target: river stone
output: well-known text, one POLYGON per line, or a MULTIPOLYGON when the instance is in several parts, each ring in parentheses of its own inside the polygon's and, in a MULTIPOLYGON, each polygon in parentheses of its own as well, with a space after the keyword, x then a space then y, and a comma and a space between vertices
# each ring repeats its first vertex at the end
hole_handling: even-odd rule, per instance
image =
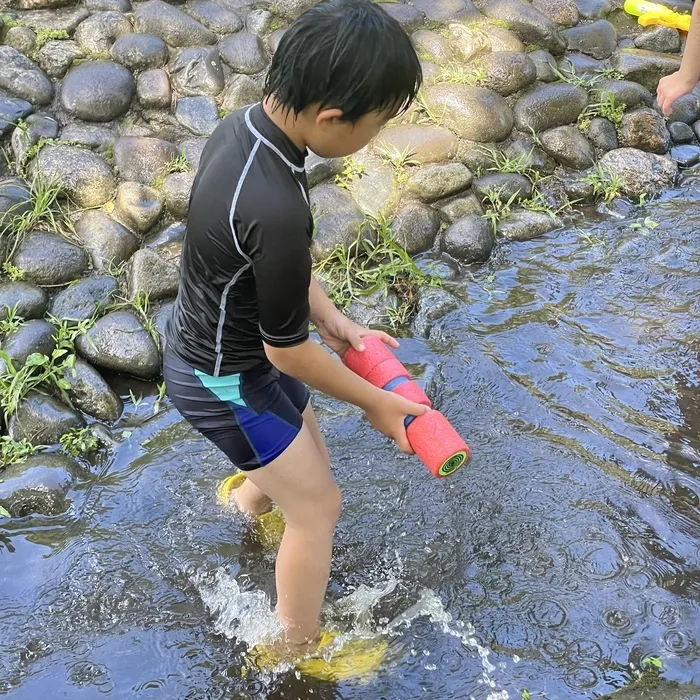
POLYGON ((36 231, 27 235, 14 257, 13 263, 24 273, 26 279, 40 285, 59 285, 68 283, 80 277, 88 267, 88 256, 85 250, 71 243, 61 236, 46 232, 36 231))
POLYGON ((442 205, 440 208, 440 217, 445 221, 450 224, 454 223, 458 220, 466 216, 473 214, 481 216, 484 212, 478 197, 472 192, 456 197, 442 205))
POLYGON ((448 129, 433 125, 406 124, 386 128, 380 132, 374 144, 374 149, 380 153, 401 154, 405 152, 410 154, 410 160, 420 164, 439 162, 452 159, 457 153, 458 142, 454 134, 448 129))
POLYGON ((50 78, 57 80, 61 79, 76 60, 84 56, 83 52, 76 42, 67 40, 52 40, 48 42, 38 51, 37 58, 38 63, 50 78))
POLYGON ((564 34, 569 50, 578 51, 598 59, 605 59, 610 57, 616 49, 617 43, 617 32, 611 23, 603 18, 592 23, 564 30, 564 34))
POLYGON ((149 237, 145 247, 157 251, 162 258, 178 265, 180 264, 181 250, 186 228, 184 224, 180 222, 175 222, 162 230, 149 237))
POLYGON ((122 401, 100 374, 91 365, 77 357, 73 368, 65 370, 64 377, 71 385, 68 394, 74 407, 103 422, 114 423, 119 419, 123 409, 122 401))
POLYGON ((99 275, 83 278, 57 294, 52 301, 50 307, 50 312, 55 318, 79 321, 85 320, 102 311, 113 302, 119 290, 118 282, 110 275, 99 275))
MULTIPOLYGON (((412 40, 418 54, 422 57, 439 64, 450 62, 456 58, 450 41, 445 37, 434 31, 426 29, 421 29, 412 34, 412 40)), ((464 61, 470 61, 473 55, 466 58, 462 51, 458 51, 459 58, 464 61)), ((466 27, 462 28, 462 25, 457 25, 465 33, 469 31, 466 27)), ((481 41, 487 46, 485 38, 481 41)))
POLYGON ((518 36, 510 30, 500 26, 495 26, 489 23, 482 29, 487 33, 491 49, 494 53, 502 51, 509 52, 525 52, 525 46, 518 36))
POLYGON ((234 75, 231 81, 226 87, 223 94, 222 107, 226 112, 233 112, 247 105, 253 104, 261 100, 263 96, 263 89, 247 75, 234 75))
POLYGON ((359 230, 365 220, 363 213, 348 191, 333 184, 321 184, 310 190, 310 203, 316 225, 316 229, 311 248, 312 254, 316 260, 320 260, 328 256, 337 246, 341 246, 346 250, 357 238, 359 230))
POLYGON ((9 29, 6 33, 4 42, 6 45, 16 49, 25 55, 30 54, 34 48, 36 43, 36 35, 29 27, 17 26, 9 29))
POLYGON ((35 514, 50 516, 57 515, 67 510, 69 506, 67 494, 73 482, 78 468, 74 461, 66 455, 58 453, 42 453, 30 456, 23 462, 11 465, 3 471, 0 483, 0 503, 13 517, 20 518, 35 514))
POLYGON ((543 149, 560 164, 566 167, 581 170, 589 168, 595 160, 595 152, 591 145, 586 138, 575 126, 562 126, 546 131, 539 136, 543 149))
POLYGON ((636 48, 655 52, 666 53, 676 53, 680 51, 681 45, 680 36, 678 30, 670 27, 660 26, 655 26, 647 28, 642 34, 634 38, 634 44, 636 48))
POLYGON ((112 198, 115 187, 115 179, 111 168, 101 156, 81 148, 65 145, 50 145, 42 149, 32 165, 32 172, 49 182, 55 181, 66 195, 70 197, 77 206, 86 208, 100 206, 112 198))
POLYGON ((556 56, 564 53, 566 43, 556 24, 533 6, 521 0, 485 0, 483 11, 487 17, 507 22, 508 28, 515 32, 525 43, 534 45, 547 50, 556 56))
POLYGON ((115 160, 120 176, 124 180, 139 182, 146 184, 152 183, 156 178, 164 173, 171 162, 178 157, 179 151, 175 145, 167 141, 150 137, 131 136, 120 138, 116 143, 114 149, 115 160))
MULTIPOLYGON (((30 188, 21 180, 17 178, 11 178, 0 180, 0 227, 4 228, 15 217, 19 217, 32 210, 33 206, 31 199, 30 188)), ((2 237, 0 237, 0 263, 5 261, 3 243, 2 237)))
POLYGON ((312 7, 317 4, 317 0, 278 0, 276 3, 276 13, 287 19, 296 19, 301 14, 312 7))
POLYGON ((680 57, 636 49, 624 49, 616 52, 612 59, 613 68, 619 72, 627 79, 638 83, 654 93, 661 78, 671 74, 680 68, 680 57))
POLYGON ((598 102, 608 99, 608 95, 613 95, 615 99, 616 104, 623 105, 628 109, 633 109, 637 107, 651 106, 653 102, 653 97, 650 91, 633 81, 623 80, 605 79, 595 84, 591 92, 591 102, 598 102))
POLYGON ((12 135, 11 142, 16 161, 20 163, 25 163, 29 155, 29 150, 43 139, 54 139, 58 136, 59 130, 58 122, 52 117, 46 114, 32 114, 27 117, 24 129, 19 128, 15 129, 12 135))
POLYGON ((484 88, 456 85, 439 84, 428 88, 425 92, 425 97, 431 109, 438 114, 444 114, 443 125, 451 129, 464 139, 480 142, 498 142, 508 137, 513 127, 513 113, 507 102, 494 91, 484 88))
POLYGON ((504 173, 496 172, 494 173, 488 173, 477 179, 473 183, 472 188, 475 193, 482 201, 487 198, 490 194, 497 194, 499 199, 504 202, 508 202, 513 197, 515 201, 520 201, 528 199, 532 196, 532 184, 528 178, 523 175, 515 173, 504 173))
POLYGON ((181 219, 186 218, 189 207, 190 194, 195 176, 194 172, 186 172, 184 173, 174 173, 169 175, 164 179, 163 188, 167 210, 173 217, 181 219))
POLYGON ((137 8, 134 16, 136 32, 155 34, 160 37, 168 44, 173 47, 182 47, 214 44, 216 40, 216 35, 197 21, 172 5, 162 0, 149 0, 137 8))
POLYGON ((248 74, 258 73, 267 67, 269 60, 267 56, 261 39, 256 35, 240 32, 220 41, 218 47, 222 60, 237 73, 248 74))
POLYGON ((507 96, 519 91, 536 80, 537 72, 534 64, 527 54, 514 52, 502 52, 487 54, 479 60, 480 67, 486 72, 487 76, 484 86, 489 88, 502 95, 507 96))
POLYGON ((515 127, 524 132, 540 132, 560 126, 576 122, 580 114, 587 105, 588 100, 586 91, 581 88, 565 83, 559 83, 539 86, 523 95, 514 106, 515 127))
POLYGON ((581 78, 596 79, 600 78, 600 73, 605 67, 604 63, 599 60, 580 52, 572 52, 561 58, 558 63, 559 72, 568 80, 577 77, 581 78))
MULTIPOLYGON (((671 122, 676 121, 691 124, 700 119, 700 97, 694 93, 690 93, 680 97, 673 103, 671 112, 667 118, 671 122)), ((659 110, 658 104, 654 101, 654 108, 659 110)))
POLYGON ((621 193, 626 196, 637 198, 644 194, 648 196, 669 188, 673 185, 677 174, 677 165, 671 159, 632 148, 620 148, 604 154, 600 160, 601 167, 608 170, 612 176, 619 176, 621 184, 621 193))
POLYGON ((98 152, 103 154, 108 151, 112 150, 117 138, 117 133, 108 127, 100 126, 93 124, 83 124, 74 122, 66 125, 61 134, 60 140, 75 145, 81 146, 98 152))
POLYGON ((696 164, 700 161, 700 146, 687 144, 672 147, 669 154, 669 155, 679 166, 683 168, 692 166, 696 164))
POLYGON ((344 312, 348 318, 361 326, 366 327, 385 326, 389 324, 391 320, 392 313, 398 306, 398 298, 395 292, 391 291, 387 294, 384 290, 379 289, 372 293, 354 300, 344 312))
POLYGON ((692 142, 694 139, 695 135, 692 128, 686 123, 677 121, 669 123, 668 127, 671 138, 674 143, 681 144, 692 142))
POLYGON ((594 147, 605 152, 618 148, 619 146, 617 131, 615 125, 605 118, 597 117, 592 119, 589 127, 586 132, 587 137, 594 147))
POLYGON ((268 46, 273 55, 276 52, 281 40, 285 33, 287 29, 281 28, 271 33, 271 34, 268 38, 268 46))
POLYGON ((151 301, 172 298, 177 294, 179 283, 179 269, 177 265, 164 259, 153 249, 145 248, 136 252, 132 258, 128 276, 130 297, 134 298, 140 294, 146 294, 151 301))
POLYGON ((310 151, 305 161, 305 168, 308 186, 310 189, 317 185, 330 180, 342 171, 344 161, 340 158, 325 159, 310 151))
POLYGON ((406 184, 406 192, 414 195, 419 199, 425 202, 431 202, 467 189, 472 181, 472 173, 467 167, 460 163, 429 165, 413 170, 406 184))
POLYGON ((127 17, 119 12, 109 11, 93 14, 80 24, 76 30, 74 38, 86 54, 103 54, 109 52, 116 39, 121 35, 130 33, 134 30, 127 17))
POLYGON ((157 345, 138 319, 131 311, 119 310, 111 312, 97 321, 87 334, 76 338, 76 348, 81 355, 94 366, 148 380, 155 379, 160 373, 160 359, 157 345))
POLYGON ((472 15, 479 16, 477 12, 470 1, 460 0, 413 0, 414 7, 424 14, 428 20, 440 22, 450 20, 467 15, 468 16, 472 15))
POLYGON ((540 148, 535 143, 531 138, 524 138, 513 141, 504 151, 507 156, 511 158, 520 160, 526 167, 530 169, 546 175, 551 175, 554 171, 556 167, 556 162, 540 148))
POLYGON ((76 225, 76 232, 85 247, 90 253, 94 270, 102 271, 113 265, 117 266, 129 259, 134 252, 139 248, 139 241, 133 234, 120 224, 99 211, 86 211, 76 225))
POLYGON ((606 16, 612 9, 612 5, 611 0, 576 0, 578 10, 581 17, 585 19, 595 20, 606 16))
POLYGON ((14 440, 26 439, 36 445, 49 445, 59 442, 62 435, 74 428, 84 427, 84 420, 78 412, 70 408, 56 398, 32 391, 21 401, 16 414, 9 420, 8 431, 14 440))
POLYGON ((499 222, 498 227, 498 234, 509 241, 527 241, 544 234, 561 226, 561 221, 555 219, 544 213, 525 210, 517 210, 512 212, 509 217, 499 222))
POLYGON ((205 96, 180 98, 177 103, 175 115, 179 123, 189 131, 198 136, 210 136, 216 128, 220 121, 218 108, 214 98, 205 96))
POLYGON ((205 95, 216 96, 224 89, 224 73, 219 59, 219 55, 215 48, 209 47, 197 47, 182 50, 171 64, 169 70, 173 87, 183 95, 192 96, 205 95))
POLYGON ((355 155, 355 162, 363 168, 361 176, 352 178, 348 184, 347 188, 363 212, 367 215, 374 218, 391 215, 399 203, 400 195, 399 186, 393 167, 366 153, 355 155))
POLYGON ((532 4, 538 10, 557 24, 566 27, 573 27, 577 25, 579 21, 579 12, 574 0, 533 0, 532 4))
POLYGON ((395 239, 411 256, 431 248, 439 228, 439 218, 437 213, 432 207, 416 202, 407 202, 400 208, 395 217, 391 227, 395 239))
POLYGON ((91 12, 110 11, 114 11, 124 13, 132 13, 132 6, 129 0, 84 0, 84 4, 86 9, 91 12))
POLYGON ((139 101, 143 106, 158 109, 166 109, 170 107, 171 103, 171 88, 167 72, 161 69, 153 69, 145 71, 138 76, 137 83, 137 96, 139 101))
POLYGON ((115 203, 115 213, 118 219, 132 230, 138 233, 143 234, 150 230, 160 217, 164 207, 164 194, 154 187, 135 182, 124 182, 118 187, 115 203))
POLYGON ((255 9, 248 13, 245 20, 246 32, 262 37, 268 33, 274 19, 274 15, 270 12, 264 9, 255 9))
POLYGON ((651 108, 645 108, 626 113, 623 117, 619 134, 621 147, 636 148, 647 152, 663 154, 667 152, 670 145, 670 136, 664 118, 651 108))
POLYGON ((199 137, 183 140, 180 145, 181 151, 184 155, 191 169, 195 171, 198 169, 202 153, 208 139, 199 137))
POLYGON ((421 27, 424 23, 424 18, 421 12, 411 5, 392 2, 377 3, 378 5, 397 21, 401 25, 405 31, 410 32, 414 31, 421 27))
POLYGON ((12 47, 0 45, 0 88, 8 91, 17 97, 35 105, 43 105, 51 102, 54 95, 54 87, 47 75, 34 62, 12 47))
POLYGON ((172 315, 176 301, 165 301, 155 315, 153 321, 159 335, 161 344, 162 346, 166 341, 166 333, 167 325, 172 315))
MULTIPOLYGON (((56 328, 49 322, 39 319, 26 321, 16 330, 5 337, 2 343, 2 351, 9 356, 15 369, 20 369, 31 354, 38 353, 50 357, 56 346, 56 328)), ((0 362, 0 372, 6 372, 6 364, 4 358, 0 362)))
POLYGON ((111 61, 89 61, 78 65, 70 70, 64 79, 61 92, 61 102, 64 108, 76 118, 88 121, 104 122, 112 120, 124 114, 129 108, 135 88, 132 74, 127 68, 111 61))
POLYGON ((472 214, 459 219, 445 230, 440 240, 440 247, 451 256, 466 263, 484 261, 488 259, 495 245, 495 240, 491 224, 480 215, 472 214))
POLYGON ((80 23, 89 17, 89 12, 82 7, 53 10, 35 10, 23 13, 21 19, 23 24, 31 28, 37 33, 41 30, 66 31, 70 35, 76 30, 80 23))
POLYGON ((167 44, 158 36, 150 34, 131 33, 119 36, 111 48, 111 56, 116 61, 132 71, 139 71, 150 68, 159 68, 165 65, 169 56, 167 44))
POLYGON ((14 130, 20 119, 23 119, 33 111, 33 107, 29 102, 16 98, 0 96, 0 137, 4 136, 14 130))
POLYGON ((25 320, 39 318, 43 316, 48 306, 48 293, 43 289, 30 283, 22 281, 10 282, 0 282, 0 321, 5 320, 12 309, 16 312, 17 316, 25 320))
POLYGON ((225 35, 236 33, 243 28, 243 21, 236 13, 222 5, 212 0, 197 0, 188 4, 185 8, 188 14, 203 25, 207 27, 215 33, 225 35))
POLYGON ((543 82, 553 82, 559 79, 554 69, 558 69, 557 63, 553 56, 548 52, 543 50, 537 50, 528 54, 535 67, 536 75, 536 80, 543 82))
MULTIPOLYGON (((423 287, 419 290, 416 314, 411 325, 414 334, 428 339, 432 327, 438 320, 459 306, 459 302, 457 298, 444 289, 433 287, 423 287)), ((431 392, 429 396, 433 404, 433 408, 438 408, 435 395, 431 392)), ((427 387, 421 387, 425 391, 427 387)))

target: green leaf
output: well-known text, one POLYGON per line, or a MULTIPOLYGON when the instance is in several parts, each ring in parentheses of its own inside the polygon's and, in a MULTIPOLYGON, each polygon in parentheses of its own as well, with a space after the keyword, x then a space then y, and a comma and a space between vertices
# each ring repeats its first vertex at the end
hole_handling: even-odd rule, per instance
POLYGON ((663 663, 660 657, 648 657, 643 660, 642 664, 644 668, 652 668, 660 670, 664 669, 663 668, 663 663))
POLYGON ((76 359, 76 358, 75 354, 70 354, 66 359, 63 364, 63 366, 69 369, 73 369, 75 365, 76 359))
POLYGON ((48 361, 48 358, 44 355, 40 353, 31 353, 27 358, 25 362, 25 366, 30 367, 40 366, 44 364, 48 361))
POLYGON ((0 507, 0 516, 3 517, 10 518, 12 517, 10 513, 4 508, 1 505, 0 507))
POLYGON ((531 700, 531 694, 527 689, 523 689, 521 692, 521 696, 523 700, 531 700))

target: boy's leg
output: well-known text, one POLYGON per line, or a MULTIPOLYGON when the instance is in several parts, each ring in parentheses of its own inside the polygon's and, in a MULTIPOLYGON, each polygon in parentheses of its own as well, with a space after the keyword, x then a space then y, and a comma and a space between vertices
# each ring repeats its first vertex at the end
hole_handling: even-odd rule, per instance
POLYGON ((320 451, 306 422, 295 439, 280 457, 264 467, 247 472, 248 478, 269 498, 276 502, 282 511, 286 526, 276 561, 277 603, 278 615, 286 630, 286 640, 293 645, 301 645, 316 638, 318 631, 318 621, 330 573, 333 534, 340 512, 341 496, 328 468, 326 456, 320 451))

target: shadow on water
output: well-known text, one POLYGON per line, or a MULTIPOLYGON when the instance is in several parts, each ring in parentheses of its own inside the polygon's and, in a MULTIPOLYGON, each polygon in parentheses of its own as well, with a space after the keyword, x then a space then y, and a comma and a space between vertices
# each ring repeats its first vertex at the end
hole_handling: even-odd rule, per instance
POLYGON ((73 506, 64 516, 15 520, 2 533, 0 692, 18 698, 255 698, 327 700, 419 698, 520 698, 522 689, 554 699, 594 697, 626 684, 630 667, 648 656, 661 656, 667 679, 700 684, 700 536, 699 482, 700 452, 700 203, 691 192, 671 192, 639 214, 659 222, 658 228, 630 228, 630 222, 600 217, 543 239, 502 248, 491 263, 455 285, 464 302, 433 328, 429 338, 405 338, 400 357, 437 386, 441 408, 474 447, 473 464, 446 481, 433 480, 416 461, 399 455, 350 408, 320 396, 315 401, 347 504, 336 540, 327 616, 348 630, 391 630, 388 662, 365 683, 324 683, 288 673, 268 678, 241 674, 241 651, 270 625, 274 558, 254 541, 242 520, 216 506, 215 487, 228 470, 225 460, 169 410, 142 422, 153 401, 129 416, 118 447, 71 494, 73 506))

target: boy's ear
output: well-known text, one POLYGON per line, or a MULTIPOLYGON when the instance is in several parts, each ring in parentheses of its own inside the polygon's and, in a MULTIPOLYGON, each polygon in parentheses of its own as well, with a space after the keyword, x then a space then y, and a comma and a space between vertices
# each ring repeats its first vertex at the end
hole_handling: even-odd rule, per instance
POLYGON ((335 124, 341 120, 343 116, 343 111, 337 108, 324 108, 319 111, 316 116, 316 125, 320 128, 324 128, 335 124))

